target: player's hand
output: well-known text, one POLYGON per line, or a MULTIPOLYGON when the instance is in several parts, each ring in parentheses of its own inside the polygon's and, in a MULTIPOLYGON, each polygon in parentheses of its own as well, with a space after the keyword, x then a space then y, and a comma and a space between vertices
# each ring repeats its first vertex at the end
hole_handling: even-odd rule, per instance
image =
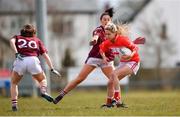
POLYGON ((130 55, 122 55, 121 58, 121 60, 123 60, 127 61, 131 59, 133 57, 130 55))
POLYGON ((59 77, 61 77, 61 75, 57 70, 53 69, 49 70, 51 71, 51 73, 59 77))
POLYGON ((97 42, 97 40, 93 40, 89 42, 89 45, 92 46, 96 44, 97 42))
POLYGON ((15 53, 15 57, 20 60, 22 61, 23 59, 22 55, 18 53, 15 53))
POLYGON ((103 57, 103 63, 107 65, 109 60, 107 57, 103 57))

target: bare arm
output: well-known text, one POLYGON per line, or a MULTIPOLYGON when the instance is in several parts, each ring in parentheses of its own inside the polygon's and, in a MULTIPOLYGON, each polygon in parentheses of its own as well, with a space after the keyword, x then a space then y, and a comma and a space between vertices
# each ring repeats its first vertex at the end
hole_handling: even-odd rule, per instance
POLYGON ((15 53, 18 53, 15 43, 15 38, 13 38, 10 40, 10 44, 15 53))
POLYGON ((105 53, 101 50, 100 49, 100 54, 104 60, 106 58, 105 53))
POLYGON ((52 62, 48 54, 46 53, 45 53, 41 56, 43 56, 46 62, 50 69, 54 69, 52 62))
POLYGON ((54 69, 53 65, 49 56, 47 53, 43 53, 45 54, 41 55, 45 58, 46 62, 48 65, 51 71, 51 72, 60 77, 61 77, 61 75, 58 71, 54 69))
POLYGON ((105 53, 101 50, 100 49, 100 53, 102 57, 104 63, 107 64, 108 64, 109 59, 106 57, 105 53))

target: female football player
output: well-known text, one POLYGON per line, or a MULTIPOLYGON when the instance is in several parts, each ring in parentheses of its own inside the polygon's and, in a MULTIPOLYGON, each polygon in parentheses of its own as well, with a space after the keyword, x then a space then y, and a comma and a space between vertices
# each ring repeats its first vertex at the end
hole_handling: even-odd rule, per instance
MULTIPOLYGON (((80 83, 87 78, 87 77, 96 67, 100 67, 102 71, 108 79, 110 76, 110 75, 114 67, 113 68, 113 63, 114 55, 112 55, 111 50, 107 51, 106 54, 106 55, 109 59, 108 64, 104 64, 103 61, 103 60, 99 52, 99 46, 104 40, 105 42, 105 33, 104 29, 105 25, 109 22, 111 22, 111 19, 113 14, 112 9, 110 9, 105 12, 101 14, 100 19, 101 25, 94 30, 93 32, 93 36, 90 42, 90 45, 92 45, 92 49, 90 51, 88 56, 82 69, 76 78, 66 85, 66 86, 55 99, 54 102, 56 104, 62 99, 65 94, 66 94, 74 88, 80 83)), ((108 92, 111 91, 112 91, 113 86, 113 82, 109 79, 108 82, 108 92)))
POLYGON ((10 41, 11 46, 13 49, 15 53, 16 59, 14 62, 13 67, 11 78, 11 91, 12 109, 13 111, 17 111, 18 110, 17 106, 18 92, 18 84, 19 82, 22 78, 25 72, 28 72, 32 74, 33 78, 37 80, 39 82, 40 86, 41 96, 50 102, 54 101, 53 100, 53 98, 49 95, 47 93, 47 84, 46 77, 41 67, 40 62, 38 58, 39 54, 43 56, 52 72, 58 75, 60 75, 54 68, 53 66, 50 58, 44 45, 41 40, 36 37, 36 30, 34 26, 30 24, 27 24, 21 29, 20 34, 21 35, 15 35, 10 41))
MULTIPOLYGON (((66 85, 65 87, 55 99, 53 102, 56 104, 70 91, 87 78, 87 77, 95 68, 100 67, 102 71, 109 80, 108 79, 107 88, 107 93, 108 91, 107 98, 107 105, 111 104, 112 100, 112 98, 110 95, 111 93, 115 94, 116 97, 119 92, 120 91, 114 93, 114 91, 113 80, 110 79, 111 73, 113 71, 114 67, 113 62, 114 56, 110 49, 105 52, 105 54, 109 61, 108 60, 107 64, 104 63, 99 51, 99 46, 102 42, 106 40, 105 37, 105 30, 104 28, 107 23, 112 21, 111 20, 113 15, 113 10, 112 8, 105 11, 105 12, 101 14, 100 19, 101 25, 94 30, 93 32, 93 36, 90 42, 90 45, 92 45, 92 49, 91 49, 83 67, 77 77, 66 85)), ((141 38, 137 38, 134 42, 138 44, 144 39, 141 38)), ((125 105, 120 105, 123 106, 125 105)))
MULTIPOLYGON (((138 49, 136 45, 132 42, 130 41, 128 37, 123 34, 127 31, 126 30, 124 27, 125 26, 116 26, 116 25, 112 23, 108 23, 105 27, 105 33, 107 40, 100 44, 100 53, 103 59, 104 64, 108 64, 109 59, 107 55, 105 53, 111 48, 118 48, 125 47, 130 49, 132 53, 128 55, 127 56, 124 52, 121 57, 119 66, 114 70, 113 71, 110 76, 110 79, 113 80, 114 88, 115 92, 116 91, 120 90, 119 80, 123 79, 125 76, 133 74, 136 74, 139 68, 140 64, 140 58, 137 51, 138 51, 138 49)), ((122 103, 121 96, 116 96, 114 102, 114 104, 116 104, 117 107, 121 107, 123 104, 125 108, 126 106, 122 103)), ((109 106, 113 106, 114 105, 109 105, 109 106)), ((112 93, 111 96, 113 95, 112 93)))

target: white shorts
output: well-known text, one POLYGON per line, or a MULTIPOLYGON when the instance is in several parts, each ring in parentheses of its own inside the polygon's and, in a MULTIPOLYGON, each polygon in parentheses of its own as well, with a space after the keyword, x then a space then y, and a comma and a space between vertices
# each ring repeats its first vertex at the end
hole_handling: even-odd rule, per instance
POLYGON ((126 65, 133 70, 134 75, 136 75, 138 71, 140 66, 140 62, 138 62, 138 63, 134 61, 129 61, 131 62, 120 62, 117 68, 121 68, 125 66, 126 65))
POLYGON ((13 67, 13 71, 15 71, 20 75, 22 75, 26 72, 28 72, 32 74, 33 75, 40 73, 43 71, 41 65, 40 66, 40 62, 38 58, 39 57, 34 56, 31 56, 27 57, 23 57, 23 60, 16 59, 14 62, 13 67))
POLYGON ((112 62, 114 61, 108 62, 108 64, 103 63, 103 60, 99 58, 93 58, 91 57, 86 60, 86 64, 91 65, 93 66, 102 68, 107 67, 113 67, 114 66, 114 62, 112 62))

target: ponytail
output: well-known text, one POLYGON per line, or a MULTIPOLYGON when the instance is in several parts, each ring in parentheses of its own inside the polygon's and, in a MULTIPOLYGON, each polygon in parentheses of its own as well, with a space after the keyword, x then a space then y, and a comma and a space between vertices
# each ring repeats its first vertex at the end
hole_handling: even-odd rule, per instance
POLYGON ((101 14, 100 19, 101 21, 104 15, 108 15, 112 18, 114 13, 114 9, 112 8, 108 8, 110 9, 105 10, 105 12, 101 14))
POLYGON ((126 36, 129 35, 129 28, 127 24, 118 24, 117 26, 116 24, 117 30, 117 34, 120 35, 126 36))
POLYGON ((105 13, 108 13, 111 18, 112 18, 114 13, 114 9, 112 8, 108 8, 110 9, 105 10, 105 13))

